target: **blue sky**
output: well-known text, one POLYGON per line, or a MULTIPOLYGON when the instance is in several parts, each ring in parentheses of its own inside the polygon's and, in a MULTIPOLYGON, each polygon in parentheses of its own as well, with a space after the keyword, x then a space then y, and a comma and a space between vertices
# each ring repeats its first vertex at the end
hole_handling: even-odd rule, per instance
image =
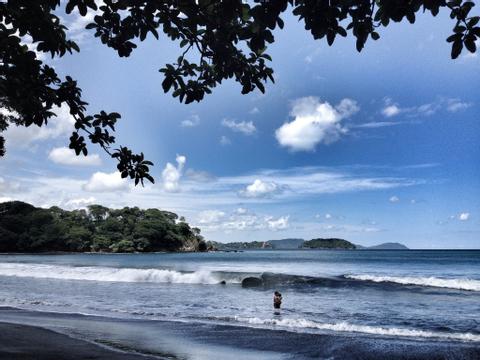
POLYGON ((276 43, 270 47, 277 83, 268 85, 265 96, 258 92, 243 96, 237 83, 226 81, 201 103, 185 105, 162 92, 159 69, 179 56, 178 46, 166 39, 159 41, 147 40, 127 59, 121 59, 111 50, 100 45, 82 26, 82 19, 64 16, 71 30, 69 34, 80 42, 82 53, 49 62, 62 74, 70 74, 78 80, 92 112, 103 109, 120 112, 123 117, 117 128, 118 141, 146 154, 155 164, 153 174, 157 182, 142 189, 121 180, 115 172, 115 163, 92 145, 88 159, 77 160, 66 148, 72 121, 63 109, 58 110, 58 117, 45 128, 11 128, 6 132, 8 155, 0 161, 0 200, 19 199, 40 206, 58 205, 70 209, 97 203, 113 207, 133 206, 154 207, 175 211, 200 228, 207 239, 219 241, 245 241, 297 237, 341 237, 362 245, 391 241, 401 242, 412 248, 480 248, 480 98, 478 94, 480 54, 464 54, 454 62, 450 58, 450 47, 445 41, 453 25, 445 11, 436 18, 421 14, 414 26, 402 23, 381 30, 381 40, 369 41, 361 54, 356 53, 353 37, 338 39, 330 49, 324 41, 314 41, 293 17, 286 16, 286 29, 276 33, 276 43))

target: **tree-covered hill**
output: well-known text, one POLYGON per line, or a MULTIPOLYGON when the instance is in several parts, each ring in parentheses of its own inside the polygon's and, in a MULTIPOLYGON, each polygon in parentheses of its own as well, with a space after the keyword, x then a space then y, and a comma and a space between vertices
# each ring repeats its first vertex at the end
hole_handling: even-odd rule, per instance
POLYGON ((356 249, 355 245, 348 241, 343 239, 331 238, 326 239, 322 238, 318 238, 303 242, 303 247, 307 248, 322 249, 356 249))
POLYGON ((29 204, 17 201, 0 203, 0 252, 43 252, 56 251, 79 252, 144 252, 167 251, 199 251, 206 250, 206 245, 200 233, 200 229, 190 227, 183 218, 172 212, 150 209, 143 210, 136 207, 119 209, 112 209, 99 205, 91 205, 87 209, 67 211, 57 207, 52 207, 48 209, 37 208, 29 204))

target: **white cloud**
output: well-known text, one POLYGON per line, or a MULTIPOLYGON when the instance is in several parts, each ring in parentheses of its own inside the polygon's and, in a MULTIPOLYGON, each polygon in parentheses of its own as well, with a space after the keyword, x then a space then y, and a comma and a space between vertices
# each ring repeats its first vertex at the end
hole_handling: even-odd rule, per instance
POLYGON ((182 121, 181 124, 182 127, 194 127, 199 125, 200 123, 200 118, 198 115, 194 114, 188 118, 182 121))
POLYGON ((332 215, 328 213, 326 213, 324 217, 326 218, 324 219, 331 219, 332 217, 332 215))
POLYGON ((356 101, 348 98, 343 98, 340 102, 335 108, 342 118, 346 118, 350 117, 359 111, 360 109, 356 101))
POLYGON ((96 202, 96 198, 92 196, 91 197, 85 198, 78 198, 70 199, 64 202, 61 207, 63 208, 70 209, 76 209, 85 208, 89 205, 91 205, 95 203, 96 202))
MULTIPOLYGON (((77 12, 73 18, 73 21, 67 22, 67 26, 68 30, 67 32, 70 38, 78 43, 83 43, 88 35, 89 30, 85 29, 86 25, 90 23, 94 22, 94 18, 98 11, 93 10, 89 8, 87 14, 84 16, 82 16, 77 12)), ((96 1, 98 7, 102 5, 103 1, 96 1)), ((93 39, 93 31, 95 30, 90 30, 93 39)))
POLYGON ((127 180, 122 178, 121 178, 120 172, 116 171, 111 173, 98 172, 94 173, 87 183, 82 186, 85 191, 96 192, 107 192, 123 190, 127 188, 128 184, 127 180))
POLYGON ((393 203, 399 202, 400 201, 399 197, 395 196, 393 196, 389 198, 389 201, 393 203))
POLYGON ((259 179, 255 179, 253 183, 249 185, 243 190, 238 193, 242 196, 250 198, 268 197, 281 191, 280 186, 276 183, 272 181, 263 181, 259 179))
POLYGON ((49 140, 70 135, 74 129, 74 125, 75 121, 69 112, 67 105, 63 105, 59 108, 55 107, 51 110, 57 115, 49 119, 48 124, 40 127, 33 125, 28 127, 22 126, 14 126, 12 125, 5 131, 4 136, 8 142, 8 146, 23 147, 27 147, 33 142, 49 140))
POLYGON ((198 215, 198 219, 197 219, 199 224, 216 224, 223 220, 226 214, 222 211, 216 210, 207 210, 200 212, 198 215))
POLYGON ((327 102, 322 102, 316 97, 305 97, 293 101, 290 115, 295 118, 290 122, 284 123, 281 127, 276 130, 275 135, 280 145, 288 148, 293 151, 312 151, 320 143, 328 144, 337 141, 341 136, 347 132, 347 128, 341 124, 342 120, 351 116, 359 110, 357 103, 353 100, 349 99, 343 99, 335 108, 327 102))
MULTIPOLYGON (((269 216, 279 217, 285 215, 272 210, 282 209, 300 204, 306 199, 319 203, 324 200, 326 194, 351 193, 392 189, 412 186, 426 183, 421 179, 386 177, 382 175, 376 176, 365 176, 361 168, 348 168, 296 167, 297 168, 259 170, 251 173, 216 177, 210 181, 198 181, 185 176, 180 178, 181 195, 165 191, 161 179, 154 185, 132 187, 130 180, 122 180, 117 173, 96 175, 89 179, 70 177, 56 177, 39 174, 30 174, 14 177, 3 175, 4 183, 0 185, 0 197, 10 197, 39 206, 61 206, 72 199, 87 199, 93 195, 96 199, 95 203, 116 208, 127 206, 137 206, 143 208, 161 208, 195 219, 199 211, 211 209, 232 209, 232 218, 227 214, 220 225, 216 225, 215 228, 224 231, 233 231, 237 228, 255 230, 269 230, 264 217, 269 216), (256 197, 243 197, 239 203, 239 189, 245 189, 247 184, 253 184, 258 178, 267 183, 274 182, 281 191, 272 196, 256 197), (251 208, 257 205, 266 210, 267 214, 255 215, 251 208), (235 211, 239 206, 250 209, 245 213, 235 211)), ((201 228, 216 231, 212 226, 205 224, 201 228)), ((341 219, 334 215, 332 219, 341 219)))
POLYGON ((283 230, 289 227, 289 216, 283 216, 276 219, 272 217, 267 217, 266 220, 269 229, 276 231, 281 230, 283 230))
POLYGON ((76 157, 75 151, 66 147, 59 147, 51 150, 48 156, 50 160, 57 164, 79 166, 96 166, 101 164, 101 160, 98 154, 94 154, 86 156, 81 155, 76 157))
POLYGON ((258 107, 256 107, 252 108, 249 112, 249 114, 255 115, 253 114, 258 114, 260 111, 258 107))
POLYGON ((197 217, 197 225, 204 231, 223 231, 228 233, 234 231, 270 230, 275 231, 283 230, 289 228, 289 216, 281 216, 277 218, 272 216, 259 216, 253 213, 248 212, 247 209, 239 208, 229 215, 222 211, 218 210, 206 210, 199 213, 197 217))
POLYGON ((457 98, 447 99, 447 110, 450 112, 456 112, 467 109, 473 105, 472 103, 468 102, 461 101, 461 100, 457 98))
POLYGON ((252 121, 244 121, 236 122, 235 120, 227 119, 223 119, 222 121, 222 125, 230 129, 235 132, 240 132, 246 135, 251 135, 255 133, 256 132, 256 128, 252 121))
POLYGON ((181 155, 177 155, 176 158, 177 166, 175 166, 169 162, 166 165, 166 166, 162 172, 163 186, 164 190, 168 192, 175 192, 179 191, 179 182, 182 175, 183 169, 186 161, 186 157, 181 155))
POLYGON ((393 104, 394 105, 388 105, 382 109, 382 114, 387 117, 392 117, 399 114, 401 111, 401 110, 397 105, 393 104))
POLYGON ((466 212, 465 212, 458 214, 458 219, 461 221, 465 221, 469 220, 470 216, 470 213, 466 212))
POLYGON ((382 122, 370 122, 357 125, 353 126, 356 128, 377 128, 393 126, 398 125, 401 123, 399 122, 392 122, 384 121, 382 122))
POLYGON ((220 139, 220 144, 224 146, 231 144, 231 140, 226 136, 222 135, 220 139))
MULTIPOLYGON (((392 117, 402 113, 410 117, 427 116, 433 115, 442 109, 454 113, 471 107, 474 103, 462 101, 460 98, 450 98, 438 97, 435 101, 417 106, 405 107, 401 107, 397 104, 392 102, 394 101, 389 98, 385 98, 385 107, 381 111, 384 116, 388 117, 392 117)), ((398 124, 397 122, 392 124, 398 124)))
POLYGON ((0 197, 0 203, 7 202, 15 200, 14 199, 10 197, 0 197))

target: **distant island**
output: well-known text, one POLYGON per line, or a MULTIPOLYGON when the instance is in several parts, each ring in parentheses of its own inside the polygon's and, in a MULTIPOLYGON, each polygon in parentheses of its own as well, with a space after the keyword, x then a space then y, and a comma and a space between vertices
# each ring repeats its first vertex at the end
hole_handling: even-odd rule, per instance
POLYGON ((226 251, 233 251, 259 249, 291 250, 296 249, 336 249, 340 250, 344 249, 351 250, 408 250, 408 247, 399 243, 385 243, 370 247, 366 247, 352 243, 344 239, 334 238, 317 238, 309 240, 306 240, 298 238, 286 238, 288 239, 270 240, 266 241, 238 242, 224 243, 209 241, 209 246, 214 249, 226 251))
POLYGON ((384 243, 377 245, 368 247, 364 247, 360 245, 355 245, 357 249, 380 250, 409 250, 409 248, 404 245, 397 242, 386 242, 388 243, 384 243))
POLYGON ((176 251, 207 251, 207 245, 200 233, 200 229, 190 227, 183 217, 171 212, 154 209, 143 210, 136 207, 126 207, 122 209, 112 209, 99 205, 91 205, 86 209, 67 211, 55 206, 48 209, 38 208, 26 203, 18 201, 0 203, 0 252, 103 252, 120 253, 143 252, 176 251))

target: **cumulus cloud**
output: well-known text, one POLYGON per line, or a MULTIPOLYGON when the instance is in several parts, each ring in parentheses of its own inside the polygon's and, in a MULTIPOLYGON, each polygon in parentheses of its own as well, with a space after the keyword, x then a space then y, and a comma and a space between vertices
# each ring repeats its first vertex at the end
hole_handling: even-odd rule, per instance
POLYGON ((222 121, 222 125, 230 129, 235 132, 239 132, 244 134, 247 135, 251 135, 255 133, 256 132, 256 128, 252 121, 244 121, 236 122, 235 120, 227 119, 223 119, 222 121))
POLYGON ((389 198, 389 201, 393 203, 399 202, 400 201, 399 197, 395 196, 393 196, 389 198))
POLYGON ((179 182, 182 175, 184 166, 186 162, 186 157, 181 155, 176 156, 177 167, 169 162, 166 165, 166 166, 162 172, 163 189, 168 192, 175 192, 179 191, 179 182))
POLYGON ((388 105, 382 109, 382 114, 387 117, 392 117, 399 114, 401 111, 401 110, 397 105, 393 104, 394 105, 388 105))
POLYGON ((101 164, 101 160, 98 154, 94 154, 86 156, 81 155, 76 157, 75 151, 66 147, 60 147, 58 148, 53 148, 49 153, 48 158, 55 163, 64 165, 81 166, 95 166, 101 164))
POLYGON ((250 198, 255 198, 268 197, 272 195, 281 191, 281 187, 276 183, 272 181, 263 181, 259 179, 255 179, 253 183, 249 185, 243 190, 238 193, 242 196, 250 198))
POLYGON ((382 100, 384 100, 384 106, 381 111, 381 112, 384 116, 388 118, 393 117, 401 113, 405 109, 401 109, 398 104, 394 102, 391 98, 387 97, 386 97, 382 100))
POLYGON ((290 115, 294 118, 292 121, 284 123, 275 133, 276 138, 280 145, 288 148, 293 151, 312 151, 320 143, 328 144, 337 141, 343 134, 347 133, 347 129, 340 121, 351 116, 360 110, 355 101, 350 99, 343 99, 335 108, 327 102, 322 102, 316 97, 305 97, 293 101, 290 115))
POLYGON ((64 201, 61 207, 68 209, 76 209, 85 208, 89 205, 91 205, 95 203, 96 202, 96 198, 92 196, 91 197, 85 198, 77 198, 71 199, 64 201))
POLYGON ((194 114, 188 118, 182 121, 181 124, 182 127, 194 127, 199 125, 200 123, 200 118, 198 115, 194 114))
POLYGON ((465 212, 458 214, 458 219, 461 221, 465 221, 469 220, 470 216, 470 213, 466 212, 465 212))
POLYGON ((5 131, 4 136, 8 142, 8 146, 25 147, 35 142, 58 138, 61 137, 65 137, 71 134, 74 129, 74 119, 69 112, 67 105, 62 105, 62 107, 55 107, 51 110, 57 115, 49 119, 48 124, 40 127, 33 125, 28 127, 20 126, 11 126, 5 131))
POLYGON ((120 172, 116 171, 111 173, 98 172, 94 173, 87 183, 83 185, 83 189, 87 191, 94 192, 105 192, 118 191, 123 190, 127 188, 128 184, 127 180, 122 178, 121 177, 120 172))
POLYGON ((276 219, 272 217, 265 218, 269 229, 276 231, 281 230, 283 230, 289 227, 289 216, 283 216, 276 219))

